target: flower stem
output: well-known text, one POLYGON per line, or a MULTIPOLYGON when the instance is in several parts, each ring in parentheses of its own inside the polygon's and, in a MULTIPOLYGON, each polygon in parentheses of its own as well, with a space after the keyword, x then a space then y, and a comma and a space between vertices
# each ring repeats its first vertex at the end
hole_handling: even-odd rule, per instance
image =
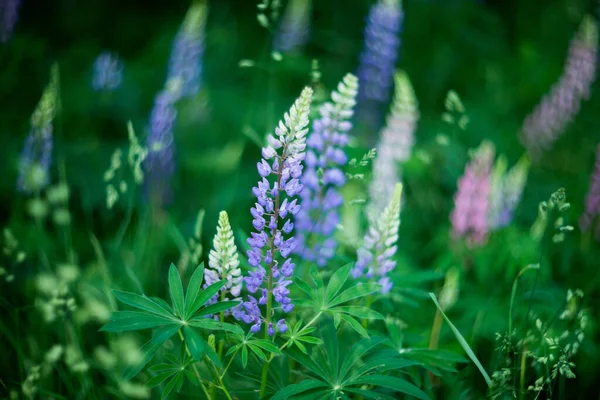
MULTIPOLYGON (((203 381, 199 373, 199 372, 194 364, 192 364, 192 367, 200 385, 204 393, 207 397, 209 399, 211 398, 207 389, 203 382, 203 381)), ((179 330, 178 333, 183 345, 185 348, 187 354, 191 357, 191 354, 184 339, 184 337, 181 330, 179 330)))

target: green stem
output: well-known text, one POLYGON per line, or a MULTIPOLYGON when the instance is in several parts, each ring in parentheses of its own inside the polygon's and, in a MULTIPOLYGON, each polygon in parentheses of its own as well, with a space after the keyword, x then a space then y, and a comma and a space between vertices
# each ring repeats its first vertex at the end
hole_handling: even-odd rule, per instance
MULTIPOLYGON (((192 364, 192 367, 200 385, 204 393, 207 397, 207 399, 211 399, 210 395, 205 386, 199 372, 194 364, 192 364)), ((191 357, 191 354, 184 339, 184 337, 181 330, 179 330, 178 333, 182 343, 185 348, 187 354, 191 357)))
POLYGON ((223 378, 231 365, 237 354, 239 350, 239 347, 234 353, 230 359, 230 360, 226 367, 223 371, 221 375, 221 378, 223 378))
MULTIPOLYGON (((372 296, 370 295, 368 295, 366 301, 366 307, 369 309, 372 303, 372 296)), ((367 329, 368 327, 369 320, 367 319, 363 319, 362 324, 363 328, 367 329)))
MULTIPOLYGON (((224 349, 225 342, 224 338, 219 341, 218 350, 218 356, 219 360, 221 360, 224 349)), ((224 311, 221 311, 219 317, 220 323, 224 322, 224 311)), ((226 292, 222 290, 221 294, 220 299, 221 302, 225 300, 225 296, 226 292)), ((212 399, 214 396, 214 389, 212 386, 210 391, 211 397, 212 399)), ((219 376, 222 378, 225 375, 223 374, 219 376)))
MULTIPOLYGON (((210 359, 204 353, 204 358, 209 368, 208 368, 210 372, 214 379, 218 382, 218 386, 225 395, 226 396, 228 400, 233 400, 230 394, 227 389, 223 383, 222 377, 220 376, 216 370, 216 368, 210 359)), ((213 397, 209 397, 209 399, 215 398, 213 397)))
POLYGON ((512 338, 512 324, 513 320, 512 317, 512 313, 514 302, 516 295, 518 281, 523 274, 527 271, 531 269, 535 269, 539 271, 539 264, 530 264, 522 269, 517 276, 513 282, 511 295, 509 307, 508 326, 508 333, 509 339, 512 338))

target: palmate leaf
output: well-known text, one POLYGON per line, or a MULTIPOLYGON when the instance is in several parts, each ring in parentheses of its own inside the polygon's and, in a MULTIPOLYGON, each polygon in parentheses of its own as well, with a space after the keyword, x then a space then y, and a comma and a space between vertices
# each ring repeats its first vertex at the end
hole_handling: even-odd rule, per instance
MULTIPOLYGON (((199 311, 194 312, 194 318, 201 317, 207 315, 216 314, 223 311, 230 309, 240 304, 240 301, 221 301, 199 309, 199 311)), ((216 282, 213 286, 218 284, 216 282)))
POLYGON ((385 342, 385 338, 374 338, 372 339, 365 339, 361 340, 355 344, 347 354, 342 363, 339 372, 339 376, 341 380, 344 380, 352 367, 354 365, 361 360, 362 356, 370 351, 370 350, 384 342, 385 342))
POLYGON ((355 385, 363 385, 365 384, 377 386, 389 389, 415 397, 422 400, 430 400, 429 396, 415 385, 403 379, 395 377, 383 375, 368 375, 355 379, 350 384, 355 385))
POLYGON ((299 383, 290 385, 284 388, 275 394, 272 398, 272 400, 286 400, 298 394, 311 390, 318 388, 327 388, 328 384, 322 381, 318 380, 305 380, 299 383))
POLYGON ((236 325, 222 322, 214 320, 215 319, 197 317, 190 320, 188 322, 189 325, 199 328, 214 330, 222 330, 227 331, 234 334, 243 335, 244 333, 243 329, 236 325))
POLYGON ((346 314, 340 313, 336 313, 335 315, 339 316, 340 319, 344 321, 354 330, 360 335, 364 338, 368 338, 370 337, 368 333, 364 327, 355 319, 352 317, 346 314))
POLYGON ((201 361, 203 353, 204 353, 205 347, 204 343, 200 336, 191 328, 189 326, 185 326, 183 330, 185 341, 190 352, 193 358, 198 361, 201 361))
POLYGON ((176 393, 181 390, 184 380, 184 372, 180 370, 180 372, 173 376, 170 380, 166 385, 161 395, 161 400, 166 399, 174 389, 176 393))
POLYGON ((158 302, 146 296, 124 291, 114 290, 113 291, 114 296, 120 301, 126 304, 139 309, 168 318, 172 318, 173 314, 170 310, 164 308, 164 306, 158 302))
POLYGON ((325 300, 328 302, 332 300, 336 294, 337 295, 347 280, 350 274, 350 271, 353 265, 354 264, 350 263, 338 269, 331 277, 328 283, 325 293, 325 300))
POLYGON ((193 312, 193 305, 197 297, 199 296, 204 276, 204 263, 202 262, 196 269, 192 275, 189 282, 186 290, 185 301, 185 318, 188 319, 192 316, 193 312))

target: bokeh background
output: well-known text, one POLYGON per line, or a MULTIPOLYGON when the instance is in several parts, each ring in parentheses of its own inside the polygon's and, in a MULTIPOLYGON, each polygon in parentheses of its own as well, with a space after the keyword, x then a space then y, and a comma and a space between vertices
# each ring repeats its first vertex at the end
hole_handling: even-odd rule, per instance
MULTIPOLYGON (((127 0, 51 1, 23 0, 13 38, 0 47, 0 171, 0 226, 9 226, 29 254, 41 246, 57 252, 51 238, 38 234, 26 216, 26 198, 15 190, 21 148, 29 129, 29 119, 49 78, 50 66, 57 61, 60 68, 61 112, 55 135, 54 178, 63 164, 71 194, 72 238, 82 270, 96 257, 88 236, 92 231, 108 247, 128 207, 120 201, 108 212, 103 177, 114 149, 127 146, 127 120, 131 120, 139 137, 144 139, 155 94, 163 87, 172 42, 190 3, 186 1, 127 0), (91 86, 94 59, 105 49, 119 54, 124 64, 123 84, 111 94, 95 92, 91 86)), ((429 154, 430 163, 415 155, 404 168, 405 194, 399 248, 401 267, 415 271, 442 271, 455 261, 449 240, 450 214, 457 182, 468 159, 468 150, 488 138, 513 165, 525 151, 517 136, 524 119, 561 74, 569 43, 585 14, 596 15, 597 2, 580 0, 406 0, 403 5, 405 14, 398 67, 407 72, 414 86, 421 116, 417 127, 415 154, 429 154), (440 120, 448 90, 459 93, 471 122, 465 130, 451 130, 440 120), (439 144, 439 134, 447 135, 448 144, 439 144)), ((175 129, 176 171, 172 185, 174 201, 165 208, 171 222, 185 236, 191 235, 199 208, 206 210, 203 225, 205 248, 209 248, 219 210, 227 210, 235 230, 250 231, 251 188, 256 182, 255 164, 261 151, 257 143, 268 132, 310 79, 312 59, 319 61, 323 87, 330 91, 346 72, 356 72, 363 43, 364 21, 372 2, 367 0, 313 0, 310 41, 305 48, 273 63, 274 73, 237 66, 242 58, 261 62, 269 58, 272 38, 257 22, 255 1, 209 0, 201 95, 181 103, 175 129)), ((547 153, 533 165, 513 224, 472 254, 473 268, 462 277, 458 302, 448 314, 492 371, 495 333, 506 330, 505 324, 511 285, 519 269, 538 260, 539 250, 527 234, 537 215, 538 203, 563 186, 572 206, 565 218, 577 229, 561 244, 546 249, 535 304, 551 309, 562 302, 567 288, 582 288, 592 319, 600 314, 599 244, 592 239, 588 245, 577 228, 594 163, 595 147, 600 141, 598 84, 593 85, 591 99, 583 103, 575 121, 547 153)), ((599 390, 598 332, 594 323, 576 361, 578 380, 568 382, 566 398, 595 398, 599 390)), ((138 232, 127 236, 127 246, 134 254, 141 242, 158 243, 154 255, 135 265, 162 277, 169 262, 178 260, 180 251, 168 229, 158 238, 138 232)), ((399 313, 409 324, 407 341, 426 343, 435 309, 427 299, 420 299, 399 313)), ((30 283, 25 291, 0 286, 5 307, 18 309, 21 314, 31 312, 33 290, 30 283)), ((351 152, 358 157, 365 153, 377 132, 359 131, 351 152)), ((14 368, 18 352, 7 350, 0 359, 1 375, 14 368)), ((35 260, 28 260, 17 275, 24 283, 36 273, 35 260)), ((461 352, 449 330, 443 329, 440 346, 461 352)), ((134 222, 144 220, 144 201, 142 196, 135 200, 134 222)), ((475 381, 477 372, 467 365, 460 370, 464 382, 475 381)), ((162 290, 157 276, 145 276, 144 285, 151 290, 162 290)), ((523 294, 532 285, 532 278, 523 280, 523 294)), ((22 334, 17 328, 2 324, 15 335, 22 334)), ((118 277, 118 260, 110 267, 118 277)), ((35 324, 23 325, 19 329, 33 329, 35 324)), ((360 187, 348 196, 360 195, 360 187)), ((96 332, 90 328, 90 342, 96 332)), ((9 380, 19 378, 8 372, 9 380)))

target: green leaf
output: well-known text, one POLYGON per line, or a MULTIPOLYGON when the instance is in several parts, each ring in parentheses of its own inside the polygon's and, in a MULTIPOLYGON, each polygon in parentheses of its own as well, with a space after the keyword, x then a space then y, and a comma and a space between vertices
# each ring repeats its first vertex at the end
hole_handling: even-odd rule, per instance
POLYGON ((395 391, 410 395, 422 400, 430 400, 429 396, 415 385, 405 380, 391 376, 377 375, 367 375, 369 376, 364 376, 357 379, 352 382, 353 385, 357 384, 361 385, 364 384, 373 385, 394 390, 395 391))
POLYGON ((259 358, 266 362, 267 361, 267 357, 263 351, 258 347, 250 343, 248 343, 248 346, 252 352, 256 354, 259 358))
POLYGON ((354 286, 344 291, 327 304, 331 307, 338 305, 357 298, 363 297, 376 292, 380 290, 380 285, 372 283, 367 283, 355 286, 354 286))
POLYGON ((159 385, 160 384, 165 381, 170 377, 180 371, 179 370, 178 368, 177 370, 173 370, 169 371, 161 372, 149 379, 147 383, 146 384, 147 387, 152 388, 159 385))
POLYGON ((200 338, 204 345, 206 355, 213 363, 217 368, 221 368, 221 362, 219 357, 217 354, 209 344, 202 338, 200 338))
POLYGON ((100 331, 113 332, 118 332, 138 330, 148 329, 177 322, 174 319, 147 313, 134 311, 119 311, 111 314, 110 321, 101 328, 100 331))
POLYGON ((326 293, 326 300, 327 302, 331 301, 334 297, 340 291, 344 284, 347 280, 351 269, 353 264, 350 263, 338 269, 332 276, 327 286, 326 293))
POLYGON ((184 297, 183 288, 180 276, 178 271, 175 265, 171 264, 168 277, 169 290, 173 306, 180 318, 185 318, 184 309, 184 297))
POLYGON ((158 364, 156 364, 148 368, 149 372, 160 373, 170 371, 176 371, 180 370, 180 365, 176 364, 162 363, 158 364))
POLYGON ((317 363, 304 352, 301 352, 293 348, 288 348, 286 351, 287 354, 301 364, 312 371, 318 376, 324 377, 327 376, 326 371, 322 368, 325 367, 317 363))
POLYGON ((201 361, 205 348, 202 338, 196 333, 193 329, 186 325, 183 330, 184 332, 185 342, 193 358, 198 361, 201 361))
POLYGON ((169 315, 173 315, 174 312, 173 309, 166 301, 161 298, 155 297, 149 297, 149 298, 163 308, 169 315))
POLYGON ((228 282, 224 281, 219 281, 209 286, 198 294, 191 307, 187 311, 187 318, 191 317, 206 303, 216 294, 220 291, 219 290, 228 282))
POLYGON ((396 400, 396 398, 388 395, 372 391, 352 388, 345 388, 344 391, 360 395, 361 396, 366 399, 381 400, 396 400))
POLYGON ((327 388, 328 386, 325 382, 318 380, 305 380, 299 383, 290 385, 282 389, 273 396, 271 400, 286 400, 295 395, 317 388, 327 388))
POLYGON ((367 332, 361 324, 352 317, 346 314, 336 314, 340 316, 341 320, 342 320, 348 323, 352 329, 353 329, 358 333, 365 338, 369 338, 369 336, 367 332))
MULTIPOLYGON (((178 387, 181 388, 181 387, 183 383, 184 376, 182 373, 178 373, 166 384, 163 393, 162 391, 161 400, 162 400, 166 399, 172 391, 178 387)), ((177 393, 180 390, 176 390, 177 393)))
POLYGON ((330 309, 331 312, 338 312, 345 313, 357 318, 366 319, 385 319, 382 315, 376 311, 362 306, 341 306, 330 309))
POLYGON ((205 318, 197 317, 188 321, 189 325, 199 328, 217 330, 222 330, 230 332, 236 334, 243 335, 244 333, 243 329, 237 325, 222 322, 209 318, 205 318))
POLYGON ((151 340, 144 344, 140 350, 142 356, 139 362, 127 368, 124 373, 124 379, 129 380, 138 374, 150 361, 157 350, 170 338, 177 333, 180 327, 179 323, 163 327, 157 330, 151 340))
POLYGON ((453 332, 459 343, 463 348, 469 357, 477 367, 484 378, 489 388, 491 385, 491 379, 466 341, 459 331, 452 323, 443 311, 434 294, 432 293, 428 293, 433 301, 441 314, 444 318, 453 332))
POLYGON ((281 354, 281 352, 276 345, 275 346, 272 342, 262 339, 257 339, 250 342, 252 343, 252 344, 272 353, 279 354, 281 354))
POLYGON ((356 365, 362 358, 362 356, 378 345, 384 342, 386 340, 383 338, 375 338, 371 339, 365 339, 361 340, 354 344, 349 353, 345 357, 340 370, 339 376, 343 379, 345 378, 347 373, 349 372, 353 365, 356 365))
POLYGON ((242 361, 242 365, 244 369, 245 369, 247 365, 248 355, 248 351, 246 346, 243 346, 242 351, 242 357, 241 355, 242 361))
POLYGON ((312 290, 309 284, 303 280, 297 277, 294 279, 294 283, 304 292, 309 296, 312 298, 312 290))
POLYGON ((201 286, 203 281, 204 275, 204 263, 202 262, 196 269, 192 275, 188 284, 186 292, 185 301, 185 308, 184 313, 186 319, 190 317, 193 313, 191 311, 194 303, 197 298, 200 294, 201 286))
POLYGON ((134 293, 121 291, 117 290, 113 290, 113 295, 120 301, 124 303, 133 307, 147 311, 164 317, 171 318, 173 317, 172 313, 166 311, 162 306, 151 299, 145 296, 139 295, 134 293))
POLYGON ((215 314, 232 308, 240 304, 240 301, 222 301, 216 303, 200 309, 193 317, 201 317, 206 315, 215 314))

